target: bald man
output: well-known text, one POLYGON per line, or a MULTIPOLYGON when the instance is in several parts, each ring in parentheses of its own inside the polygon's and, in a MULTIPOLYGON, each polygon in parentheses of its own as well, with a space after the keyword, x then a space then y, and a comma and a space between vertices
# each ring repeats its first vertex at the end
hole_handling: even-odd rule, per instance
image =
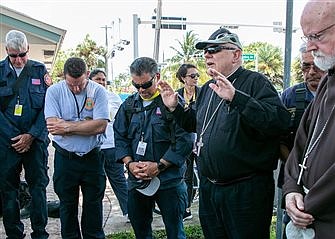
POLYGON ((315 239, 334 238, 335 230, 335 188, 334 184, 335 172, 335 149, 334 145, 335 139, 335 41, 335 1, 318 0, 308 1, 303 11, 301 18, 301 24, 308 51, 311 51, 314 56, 314 62, 317 67, 327 72, 326 76, 321 82, 318 88, 316 96, 311 104, 306 111, 297 132, 294 146, 286 164, 285 173, 285 182, 283 188, 283 192, 285 196, 286 209, 292 220, 292 225, 303 233, 315 234, 315 239))

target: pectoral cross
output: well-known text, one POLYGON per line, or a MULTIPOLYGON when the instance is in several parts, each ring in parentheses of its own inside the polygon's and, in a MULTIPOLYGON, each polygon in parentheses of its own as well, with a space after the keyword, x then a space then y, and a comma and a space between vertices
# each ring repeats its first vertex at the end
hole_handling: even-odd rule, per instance
POLYGON ((197 156, 201 155, 200 154, 201 147, 203 147, 203 145, 204 145, 202 141, 202 137, 201 136, 199 140, 196 144, 197 148, 197 156))
POLYGON ((304 170, 307 170, 307 168, 305 164, 306 164, 306 161, 308 157, 308 155, 306 155, 303 160, 302 164, 299 164, 300 169, 301 167, 299 175, 297 182, 297 185, 300 185, 302 177, 304 170))

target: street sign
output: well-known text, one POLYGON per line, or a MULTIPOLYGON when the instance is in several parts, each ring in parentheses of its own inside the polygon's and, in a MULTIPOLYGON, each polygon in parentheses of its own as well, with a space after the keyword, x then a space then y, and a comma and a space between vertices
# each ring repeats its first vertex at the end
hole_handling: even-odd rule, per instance
MULTIPOLYGON (((186 30, 186 26, 185 21, 186 23, 186 18, 184 17, 163 17, 162 15, 161 19, 163 22, 161 25, 161 29, 167 29, 182 30, 186 30), (168 24, 164 23, 164 21, 170 22, 168 24), (177 23, 170 23, 172 22, 176 21, 175 22, 177 23)), ((152 28, 155 29, 156 25, 157 24, 152 24, 152 28)), ((152 20, 156 20, 156 16, 152 16, 152 20)))
POLYGON ((255 61, 255 58, 256 60, 255 54, 243 54, 242 57, 243 60, 246 61, 255 61))

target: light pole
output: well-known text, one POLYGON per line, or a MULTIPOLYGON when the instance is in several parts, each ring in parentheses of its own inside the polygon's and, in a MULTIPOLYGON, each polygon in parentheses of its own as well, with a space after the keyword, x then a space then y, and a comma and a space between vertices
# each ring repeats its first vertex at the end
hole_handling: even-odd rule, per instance
MULTIPOLYGON (((110 80, 107 76, 108 81, 113 82, 114 82, 114 78, 113 65, 112 59, 115 57, 116 51, 123 51, 125 46, 130 44, 130 42, 129 40, 121 39, 121 40, 112 46, 111 50, 107 52, 106 56, 108 60, 110 57, 111 61, 111 76, 110 80)), ((111 82, 110 85, 112 85, 111 82)))
POLYGON ((105 63, 105 71, 107 79, 108 79, 109 73, 109 69, 108 58, 107 53, 108 55, 108 29, 112 29, 112 27, 108 27, 106 24, 104 27, 100 27, 105 29, 105 40, 106 54, 104 55, 105 63))

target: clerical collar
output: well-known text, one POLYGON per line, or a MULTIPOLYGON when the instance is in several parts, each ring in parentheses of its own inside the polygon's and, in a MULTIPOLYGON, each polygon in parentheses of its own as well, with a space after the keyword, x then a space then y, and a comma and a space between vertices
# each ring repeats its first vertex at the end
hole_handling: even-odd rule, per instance
POLYGON ((231 82, 233 82, 241 73, 243 69, 241 65, 240 67, 239 67, 228 76, 227 79, 231 82))

